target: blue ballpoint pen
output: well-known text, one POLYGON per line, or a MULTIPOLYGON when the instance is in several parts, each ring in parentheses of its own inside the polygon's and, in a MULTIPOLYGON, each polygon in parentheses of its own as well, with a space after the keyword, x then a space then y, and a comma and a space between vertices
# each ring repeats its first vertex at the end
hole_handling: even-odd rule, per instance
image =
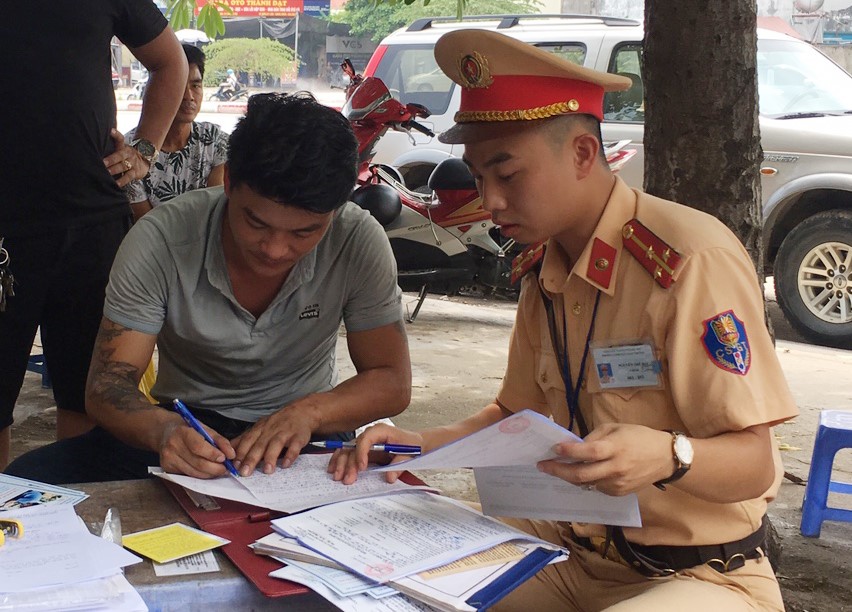
MULTIPOLYGON (((392 454, 417 455, 421 454, 421 447, 409 445, 389 444, 376 444, 371 446, 371 450, 386 452, 392 454)), ((312 445, 330 449, 353 448, 357 445, 355 441, 338 441, 332 440, 330 441, 318 441, 309 443, 312 445)))
MULTIPOLYGON (((175 409, 185 422, 189 426, 199 433, 209 443, 218 449, 217 445, 212 438, 198 421, 181 401, 177 398, 172 401, 175 409)), ((228 471, 235 477, 239 477, 239 473, 231 462, 225 457, 224 464, 228 471)))

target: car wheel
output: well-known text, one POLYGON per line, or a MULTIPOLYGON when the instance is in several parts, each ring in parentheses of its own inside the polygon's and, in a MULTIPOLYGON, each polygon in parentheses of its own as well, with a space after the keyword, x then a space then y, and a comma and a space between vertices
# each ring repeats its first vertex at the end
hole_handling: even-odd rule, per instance
POLYGON ((797 226, 789 233, 780 246, 775 263, 775 283, 778 302, 787 319, 796 330, 811 341, 826 345, 852 348, 852 211, 830 210, 810 217, 797 226))

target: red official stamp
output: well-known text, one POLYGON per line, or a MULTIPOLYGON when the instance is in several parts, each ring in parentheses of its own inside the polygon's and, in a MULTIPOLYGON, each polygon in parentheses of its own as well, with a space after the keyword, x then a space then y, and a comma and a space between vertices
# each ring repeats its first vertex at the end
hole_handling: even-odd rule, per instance
POLYGON ((502 420, 498 427, 501 433, 514 434, 521 433, 530 427, 530 420, 524 416, 513 416, 502 420))

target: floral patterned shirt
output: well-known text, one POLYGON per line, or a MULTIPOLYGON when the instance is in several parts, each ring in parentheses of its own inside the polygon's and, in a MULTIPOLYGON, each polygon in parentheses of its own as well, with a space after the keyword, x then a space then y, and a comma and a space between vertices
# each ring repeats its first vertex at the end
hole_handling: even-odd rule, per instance
MULTIPOLYGON (((153 208, 188 191, 207 187, 207 180, 212 168, 223 164, 227 161, 228 135, 217 125, 207 122, 192 122, 188 143, 181 150, 172 152, 160 151, 148 177, 131 182, 126 189, 130 203, 141 202, 148 199, 153 208)), ((135 128, 124 136, 128 142, 135 138, 135 128)))

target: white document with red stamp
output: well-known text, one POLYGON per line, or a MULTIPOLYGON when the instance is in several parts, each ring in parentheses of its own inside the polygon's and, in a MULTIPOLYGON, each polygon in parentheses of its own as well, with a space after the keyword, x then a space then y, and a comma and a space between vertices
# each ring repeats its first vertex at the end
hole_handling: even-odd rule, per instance
POLYGON ((556 444, 565 441, 583 442, 581 438, 540 414, 530 410, 524 410, 449 444, 409 460, 370 469, 383 471, 473 468, 483 513, 487 515, 569 521, 632 527, 641 527, 641 520, 637 495, 610 496, 595 490, 586 490, 537 470, 536 462, 558 458, 551 448, 556 444))

